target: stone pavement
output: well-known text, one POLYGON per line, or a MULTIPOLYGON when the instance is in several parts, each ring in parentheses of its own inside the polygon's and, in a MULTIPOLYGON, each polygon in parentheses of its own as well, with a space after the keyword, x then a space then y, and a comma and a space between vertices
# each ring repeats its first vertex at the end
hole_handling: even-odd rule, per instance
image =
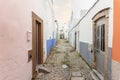
POLYGON ((76 72, 72 72, 71 80, 83 80, 83 78, 80 72, 78 71, 76 72))
POLYGON ((37 75, 36 80, 91 80, 91 78, 90 74, 91 70, 81 57, 80 58, 79 53, 76 52, 74 48, 72 48, 68 42, 69 41, 63 40, 59 40, 56 46, 52 49, 48 58, 44 64, 42 65, 45 67, 49 69, 50 71, 50 73, 46 74, 45 73, 41 73, 41 72, 37 75))

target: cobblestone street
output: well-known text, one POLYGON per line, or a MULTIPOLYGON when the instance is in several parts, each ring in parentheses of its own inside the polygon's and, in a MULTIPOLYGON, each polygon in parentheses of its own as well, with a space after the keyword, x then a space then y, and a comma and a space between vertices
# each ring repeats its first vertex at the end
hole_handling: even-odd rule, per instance
POLYGON ((56 46, 52 49, 48 58, 44 64, 42 65, 45 67, 51 71, 51 72, 47 74, 43 73, 39 73, 36 78, 36 80, 90 80, 91 78, 90 74, 91 70, 88 66, 84 61, 75 50, 76 49, 72 48, 68 42, 69 41, 63 40, 59 40, 56 46))
POLYGON ((119 27, 120 21, 120 0, 8 0, 6 3, 6 0, 0 0, 0 29, 0 80, 120 80, 120 25, 119 27))

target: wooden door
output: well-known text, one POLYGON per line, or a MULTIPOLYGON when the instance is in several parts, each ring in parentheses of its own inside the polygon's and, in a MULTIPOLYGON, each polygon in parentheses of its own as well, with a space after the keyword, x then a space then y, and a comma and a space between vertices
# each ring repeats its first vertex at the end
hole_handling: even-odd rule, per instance
POLYGON ((37 69, 36 68, 38 65, 43 63, 43 23, 42 19, 41 19, 34 13, 32 13, 32 27, 33 25, 32 30, 32 71, 33 77, 35 77, 37 73, 37 69))

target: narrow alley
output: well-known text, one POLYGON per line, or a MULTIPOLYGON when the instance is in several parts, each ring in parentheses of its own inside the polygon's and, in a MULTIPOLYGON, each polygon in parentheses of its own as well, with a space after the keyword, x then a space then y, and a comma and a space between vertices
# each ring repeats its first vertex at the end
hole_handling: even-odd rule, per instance
POLYGON ((90 80, 90 74, 91 70, 88 66, 80 56, 75 50, 73 47, 71 47, 67 40, 60 39, 62 40, 59 40, 56 46, 52 49, 48 58, 44 64, 42 64, 42 65, 50 70, 50 73, 39 73, 37 76, 36 80, 90 80))
POLYGON ((0 80, 120 80, 120 22, 120 0, 0 0, 0 80))

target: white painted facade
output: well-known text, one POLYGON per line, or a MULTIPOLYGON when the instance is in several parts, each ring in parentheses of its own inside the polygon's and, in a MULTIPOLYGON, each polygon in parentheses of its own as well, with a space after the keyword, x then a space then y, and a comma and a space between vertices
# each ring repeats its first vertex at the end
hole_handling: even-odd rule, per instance
POLYGON ((112 41, 113 27, 113 0, 109 0, 103 1, 105 0, 99 0, 97 3, 88 13, 80 22, 79 26, 80 34, 80 39, 79 40, 83 42, 85 42, 91 44, 92 44, 93 40, 92 39, 92 34, 93 36, 92 31, 92 25, 93 27, 92 20, 93 16, 95 16, 95 14, 96 14, 100 11, 106 8, 110 8, 109 15, 108 14, 109 18, 109 38, 108 36, 109 40, 108 38, 109 43, 108 41, 109 47, 112 47, 112 41))
POLYGON ((68 24, 66 22, 65 24, 64 22, 63 26, 62 30, 63 28, 64 39, 68 40, 68 30, 69 32, 68 28, 68 24))
POLYGON ((75 31, 77 33, 76 36, 78 36, 76 38, 76 42, 77 46, 76 44, 76 49, 79 53, 79 38, 77 38, 81 35, 79 35, 79 30, 78 26, 75 25, 79 22, 79 21, 85 14, 89 8, 93 3, 95 0, 91 1, 87 0, 82 1, 84 0, 72 0, 72 7, 71 18, 69 24, 69 37, 70 35, 69 40, 70 42, 73 47, 75 47, 75 31))
MULTIPOLYGON (((96 1, 93 6, 89 9, 88 9, 87 13, 85 10, 85 14, 82 14, 84 15, 80 17, 80 16, 77 15, 81 13, 80 12, 78 8, 76 10, 75 7, 80 7, 81 11, 82 9, 84 10, 83 6, 84 6, 88 5, 82 1, 79 0, 77 3, 73 3, 73 11, 71 17, 71 21, 69 25, 70 26, 69 31, 69 39, 70 43, 74 48, 75 46, 75 32, 79 33, 77 35, 76 44, 77 42, 76 49, 79 53, 80 51, 80 42, 85 43, 89 44, 88 45, 88 49, 91 50, 92 46, 91 46, 93 43, 93 23, 92 18, 100 11, 104 9, 109 8, 109 13, 108 18, 109 16, 109 21, 108 26, 109 24, 108 31, 108 47, 111 48, 112 48, 113 31, 113 0, 96 0, 96 1), (83 4, 79 5, 79 3, 80 2, 83 4), (76 19, 77 21, 74 20, 76 19)), ((111 72, 108 73, 110 74, 108 74, 109 78, 110 78, 111 75, 110 76, 111 72)), ((89 61, 87 56, 85 59, 87 62, 87 60, 89 61)), ((89 54, 83 54, 84 57, 89 54)), ((108 70, 110 71, 111 71, 112 70, 108 70)))
MULTIPOLYGON (((73 9, 74 13, 73 11, 71 18, 71 21, 69 25, 70 28, 68 29, 70 30, 69 35, 69 39, 72 46, 74 46, 74 34, 76 30, 79 31, 80 35, 79 33, 79 41, 87 43, 92 44, 93 40, 92 39, 92 24, 93 26, 92 21, 93 16, 99 12, 100 11, 106 8, 110 8, 109 13, 109 32, 108 37, 109 35, 108 40, 109 38, 108 43, 109 47, 112 47, 112 43, 113 31, 113 0, 105 0, 107 1, 102 0, 98 0, 97 4, 91 9, 83 19, 80 18, 80 16, 76 15, 76 14, 80 14, 81 13, 77 10, 75 8, 75 11, 73 7, 73 9), (76 18, 77 16, 79 17, 77 18, 76 18), (80 20, 80 22, 78 21, 80 20), (75 12, 75 15, 74 14, 75 12), (79 22, 79 25, 78 23, 79 22)), ((77 5, 78 3, 77 1, 76 5, 74 2, 74 7, 81 7, 79 4, 79 6, 77 5)))

